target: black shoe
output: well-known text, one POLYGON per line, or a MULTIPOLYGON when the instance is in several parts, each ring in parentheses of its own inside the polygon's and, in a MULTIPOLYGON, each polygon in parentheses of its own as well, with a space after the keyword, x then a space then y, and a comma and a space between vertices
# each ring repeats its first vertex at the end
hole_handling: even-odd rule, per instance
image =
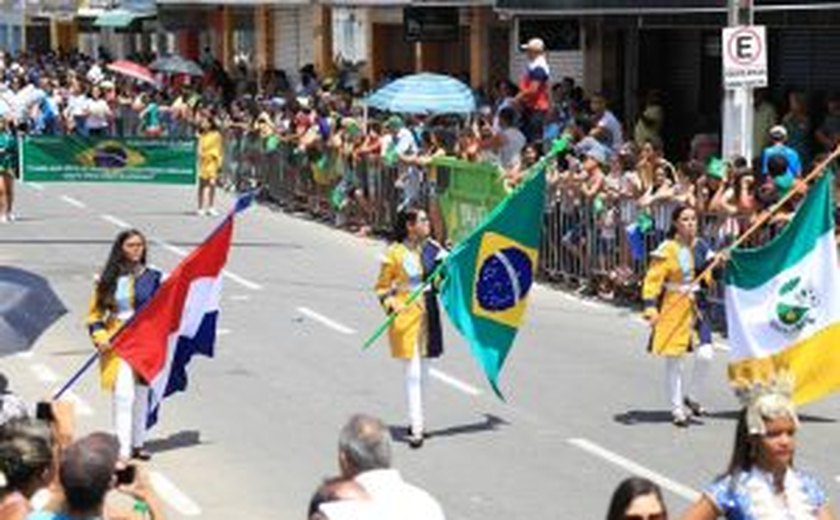
POLYGON ((684 403, 695 417, 701 417, 707 415, 707 411, 700 403, 689 398, 685 396, 684 403))
POLYGON ((131 454, 131 458, 136 460, 145 461, 149 461, 151 458, 151 453, 143 448, 133 448, 131 454))
MULTIPOLYGON (((414 436, 412 432, 412 428, 410 426, 405 428, 404 432, 406 432, 404 434, 406 438, 410 438, 414 436)), ((422 431, 421 435, 423 439, 427 439, 431 438, 432 434, 425 431, 422 431)))
POLYGON ((407 439, 409 446, 413 449, 418 449, 422 447, 424 443, 424 437, 422 434, 418 436, 416 435, 408 435, 407 439))

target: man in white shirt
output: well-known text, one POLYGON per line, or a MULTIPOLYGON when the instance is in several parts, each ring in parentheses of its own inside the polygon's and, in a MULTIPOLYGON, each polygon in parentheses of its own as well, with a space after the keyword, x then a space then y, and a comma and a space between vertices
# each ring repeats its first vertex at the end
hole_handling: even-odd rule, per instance
POLYGON ((339 464, 344 478, 351 478, 363 488, 367 494, 375 512, 371 511, 369 518, 375 518, 409 520, 444 520, 445 516, 440 504, 426 491, 405 481, 396 469, 391 468, 391 443, 388 429, 379 419, 361 414, 353 415, 341 431, 339 439, 339 464))

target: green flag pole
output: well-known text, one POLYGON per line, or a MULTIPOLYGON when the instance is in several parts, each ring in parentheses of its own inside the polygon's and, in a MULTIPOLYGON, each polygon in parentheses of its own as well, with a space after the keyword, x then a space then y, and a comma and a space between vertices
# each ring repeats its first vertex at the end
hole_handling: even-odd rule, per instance
MULTIPOLYGON (((526 181, 535 175, 544 170, 549 161, 567 149, 569 144, 569 138, 566 136, 553 142, 551 150, 539 161, 530 167, 519 186, 524 185, 526 181)), ((429 276, 425 282, 411 293, 403 308, 403 310, 412 304, 434 281, 440 274, 446 262, 441 262, 433 271, 429 276)), ((363 344, 362 350, 367 350, 393 323, 397 317, 400 311, 395 312, 390 312, 384 321, 380 325, 363 344)), ((506 200, 515 194, 519 190, 515 190, 497 204, 497 208, 506 200)), ((468 240, 468 237, 461 242, 468 240)))

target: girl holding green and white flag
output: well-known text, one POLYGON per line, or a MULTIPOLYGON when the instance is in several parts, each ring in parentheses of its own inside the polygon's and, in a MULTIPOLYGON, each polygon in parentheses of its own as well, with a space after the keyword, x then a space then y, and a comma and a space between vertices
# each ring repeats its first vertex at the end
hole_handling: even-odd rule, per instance
MULTIPOLYGON (((706 315, 706 301, 702 283, 694 283, 695 275, 701 272, 704 265, 713 259, 714 254, 707 242, 697 236, 697 215, 695 210, 688 206, 678 206, 671 216, 672 226, 668 237, 651 255, 651 262, 645 277, 642 294, 645 307, 644 316, 653 328, 648 349, 654 354, 665 357, 667 389, 673 422, 676 426, 684 427, 689 425, 688 412, 698 417, 706 413, 698 400, 704 386, 713 356, 711 341, 711 328, 706 315), (693 378, 687 389, 683 375, 685 354, 696 350, 693 378)), ((710 284, 712 276, 708 276, 702 281, 710 284)))

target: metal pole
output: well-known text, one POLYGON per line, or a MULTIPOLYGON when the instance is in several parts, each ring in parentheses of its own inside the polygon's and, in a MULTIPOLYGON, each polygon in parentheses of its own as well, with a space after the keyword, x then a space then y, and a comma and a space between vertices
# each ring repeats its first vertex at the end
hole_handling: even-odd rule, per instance
MULTIPOLYGON (((754 154, 753 131, 753 87, 740 87, 736 89, 728 89, 724 91, 722 155, 724 159, 729 159, 735 156, 742 156, 751 162, 754 154)), ((728 0, 728 27, 734 27, 754 24, 753 0, 728 0)), ((723 52, 725 52, 725 42, 722 42, 723 52)))

